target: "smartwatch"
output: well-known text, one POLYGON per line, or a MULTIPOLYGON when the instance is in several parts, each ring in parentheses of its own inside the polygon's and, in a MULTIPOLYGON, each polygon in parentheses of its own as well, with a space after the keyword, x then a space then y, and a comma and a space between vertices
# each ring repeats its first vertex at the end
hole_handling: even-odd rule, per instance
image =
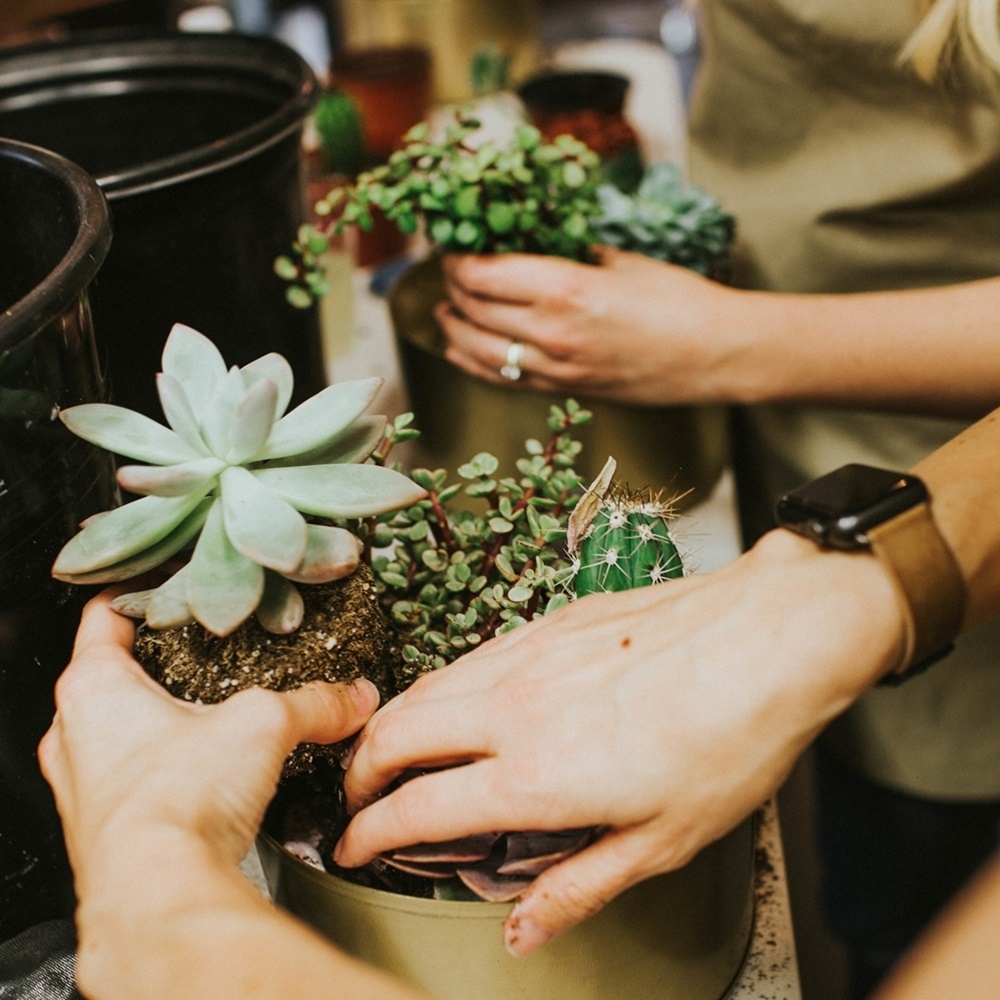
POLYGON ((851 463, 783 495, 775 505, 779 525, 805 536, 824 549, 872 552, 888 569, 907 613, 905 645, 901 661, 880 683, 894 685, 925 669, 950 651, 961 628, 966 602, 965 584, 956 561, 934 522, 926 485, 914 475, 851 463))

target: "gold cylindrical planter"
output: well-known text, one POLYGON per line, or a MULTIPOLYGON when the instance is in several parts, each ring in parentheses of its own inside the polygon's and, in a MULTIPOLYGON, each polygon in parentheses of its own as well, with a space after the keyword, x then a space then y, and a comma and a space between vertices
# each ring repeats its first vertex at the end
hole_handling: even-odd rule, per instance
POLYGON ((502 946, 502 925, 510 905, 416 899, 355 885, 311 867, 288 854, 266 833, 258 838, 258 851, 272 896, 348 952, 444 1000, 721 1000, 739 975, 750 943, 754 908, 754 822, 750 818, 719 841, 707 847, 682 870, 649 879, 618 896, 600 912, 526 958, 513 959, 502 946))
MULTIPOLYGON (((420 464, 453 470, 479 452, 488 452, 499 458, 501 474, 514 474, 516 460, 524 456, 524 440, 545 437, 550 406, 565 404, 566 396, 494 385, 468 375, 443 358, 444 339, 432 308, 446 296, 438 258, 430 257, 411 266, 395 283, 389 295, 389 306, 399 349, 402 371, 416 427, 422 432, 416 455, 420 464)), ((585 447, 576 467, 587 482, 595 478, 610 455, 617 459, 619 479, 634 488, 648 487, 683 496, 679 509, 706 499, 728 463, 727 412, 722 406, 640 407, 577 396, 578 402, 595 414, 591 423, 573 431, 585 447)))
POLYGON ((497 47, 510 58, 510 78, 519 81, 532 70, 539 58, 538 19, 534 0, 415 0, 340 0, 339 6, 346 43, 352 48, 404 45, 423 45, 430 51, 433 59, 434 92, 437 100, 447 102, 467 100, 474 96, 470 67, 473 54, 488 46, 497 47))

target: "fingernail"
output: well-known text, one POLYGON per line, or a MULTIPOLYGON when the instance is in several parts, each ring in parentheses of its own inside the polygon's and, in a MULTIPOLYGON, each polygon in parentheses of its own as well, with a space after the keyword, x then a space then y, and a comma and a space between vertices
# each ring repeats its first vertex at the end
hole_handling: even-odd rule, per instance
POLYGON ((354 758, 356 751, 356 745, 357 741, 355 739, 340 757, 338 762, 341 769, 346 771, 349 767, 354 758))
POLYGON ((378 707, 381 696, 376 686, 367 679, 362 678, 351 683, 350 690, 355 705, 360 712, 371 713, 378 707))
POLYGON ((515 957, 522 957, 542 946, 552 938, 552 934, 542 928, 528 916, 522 914, 519 907, 515 906, 504 925, 504 945, 509 954, 515 957))

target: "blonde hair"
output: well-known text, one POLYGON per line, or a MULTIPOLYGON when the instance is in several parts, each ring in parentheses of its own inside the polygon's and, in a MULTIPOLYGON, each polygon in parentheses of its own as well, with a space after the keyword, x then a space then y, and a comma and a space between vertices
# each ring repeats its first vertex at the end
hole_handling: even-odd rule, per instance
POLYGON ((1000 3, 996 0, 917 0, 925 15, 900 52, 899 60, 901 64, 910 65, 921 78, 931 82, 937 77, 954 54, 961 53, 974 66, 1000 72, 1000 3))

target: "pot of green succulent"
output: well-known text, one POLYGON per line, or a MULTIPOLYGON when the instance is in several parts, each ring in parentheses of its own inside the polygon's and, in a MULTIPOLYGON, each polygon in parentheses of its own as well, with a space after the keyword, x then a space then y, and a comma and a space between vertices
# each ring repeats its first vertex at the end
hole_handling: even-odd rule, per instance
MULTIPOLYGON (((317 205, 324 224, 302 230, 292 254, 279 257, 275 269, 290 282, 289 302, 306 307, 326 290, 316 263, 331 234, 353 225, 368 227, 373 208, 383 212, 404 231, 414 233, 420 224, 438 251, 492 253, 521 252, 557 255, 588 262, 593 244, 605 243, 642 252, 723 280, 734 223, 711 196, 686 182, 671 164, 651 165, 636 191, 628 195, 602 180, 600 160, 589 148, 565 135, 547 143, 533 126, 520 126, 508 146, 493 142, 474 144, 478 121, 459 112, 438 142, 422 124, 409 132, 406 145, 384 165, 360 175, 353 189, 335 191, 317 205)), ((439 261, 435 254, 411 266, 394 284, 389 300, 408 396, 422 432, 421 453, 426 463, 451 468, 474 450, 485 449, 509 465, 516 460, 519 444, 539 426, 559 396, 486 383, 455 368, 443 356, 445 341, 432 309, 446 296, 439 261)), ((670 483, 677 493, 704 499, 722 472, 728 457, 725 409, 717 406, 644 407, 581 399, 597 419, 580 433, 587 449, 580 471, 590 478, 598 472, 596 455, 616 454, 623 478, 633 483, 670 483)))
MULTIPOLYGON (((387 697, 491 636, 566 604, 574 575, 577 591, 609 586, 627 564, 610 553, 634 549, 635 572, 623 585, 659 582, 682 572, 663 506, 650 497, 622 496, 607 474, 586 493, 574 465, 582 447, 571 433, 591 418, 575 402, 552 410, 548 442, 530 441, 514 476, 499 477, 497 459, 481 453, 458 469, 466 491, 489 508, 481 515, 454 503, 463 486, 448 483, 445 471, 415 470, 407 477, 388 463, 392 445, 413 437, 408 414, 391 421, 364 415, 379 380, 336 383, 285 415, 292 382, 288 364, 274 354, 228 372, 215 346, 192 330, 177 326, 166 342, 157 386, 169 427, 118 407, 99 404, 63 410, 63 422, 84 439, 149 464, 121 466, 120 484, 143 498, 89 520, 56 558, 53 574, 76 584, 122 580, 176 559, 180 566, 158 587, 119 597, 115 610, 142 619, 135 652, 148 671, 177 696, 214 702, 254 683, 283 690, 311 679, 371 678, 387 697), (639 517, 639 547, 618 537, 639 517), (572 511, 573 515, 574 556, 564 548, 572 511)), ((503 951, 501 925, 511 899, 545 864, 585 845, 601 831, 508 832, 461 845, 438 845, 399 852, 354 875, 334 870, 326 845, 343 823, 338 760, 345 747, 304 746, 292 753, 258 844, 273 896, 346 948, 444 999, 572 996, 577 1000, 612 1000, 627 981, 638 996, 672 1000, 715 1000, 737 975, 747 948, 753 913, 753 833, 750 821, 703 852, 686 868, 635 888, 578 929, 524 962, 503 951)))

